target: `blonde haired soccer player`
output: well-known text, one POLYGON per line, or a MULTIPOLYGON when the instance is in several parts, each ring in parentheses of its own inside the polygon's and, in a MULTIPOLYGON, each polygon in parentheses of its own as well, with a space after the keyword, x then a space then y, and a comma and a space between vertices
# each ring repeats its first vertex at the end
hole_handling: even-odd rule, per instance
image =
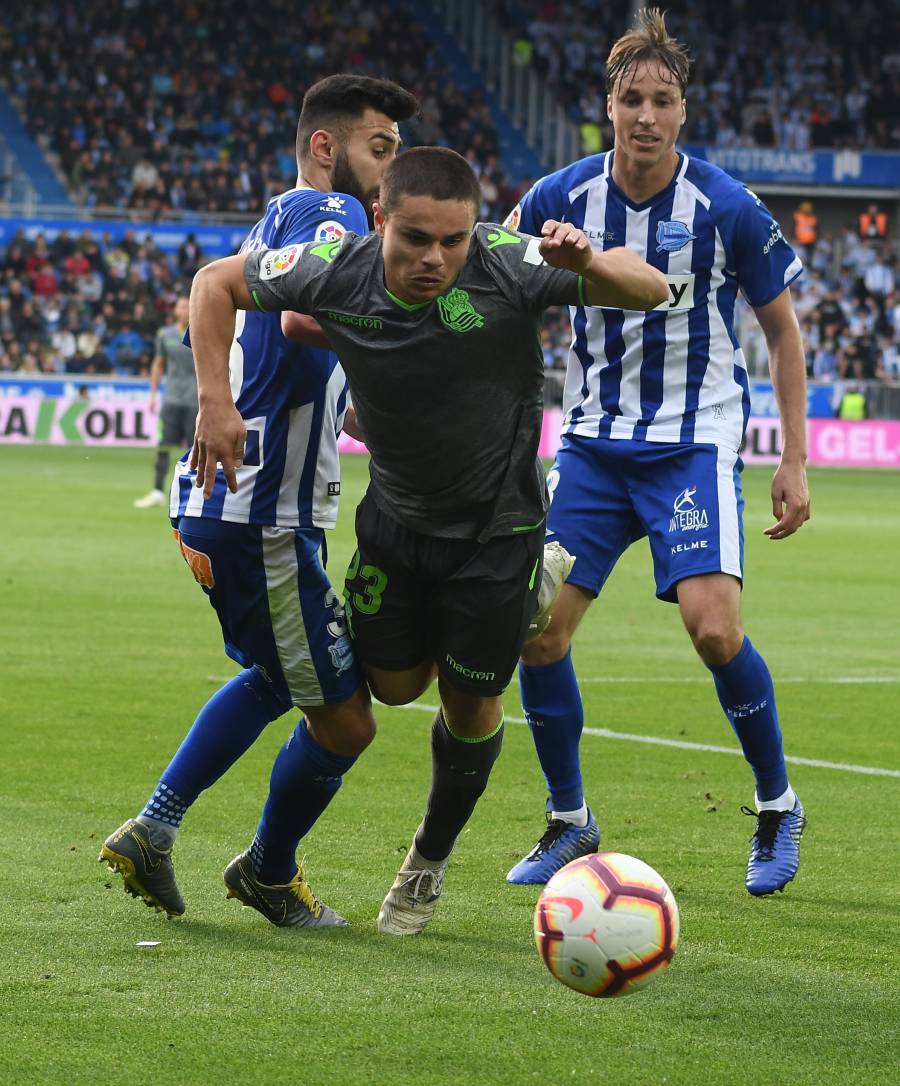
POLYGON ((747 890, 756 895, 782 889, 797 871, 805 813, 788 780, 771 676, 765 662, 743 631, 740 609, 743 563, 741 447, 749 409, 749 377, 734 330, 733 310, 738 289, 753 306, 764 332, 782 425, 782 457, 772 483, 773 541, 788 538, 807 520, 805 360, 789 288, 802 266, 770 212, 749 190, 716 167, 681 153, 675 145, 686 117, 687 49, 669 35, 659 10, 643 9, 634 27, 614 44, 607 59, 608 113, 616 133, 614 150, 587 158, 537 182, 510 216, 527 233, 549 218, 579 226, 600 252, 623 244, 666 275, 669 297, 649 314, 622 308, 571 307, 573 337, 566 378, 562 445, 548 480, 553 496, 546 535, 577 557, 545 633, 525 646, 520 673, 522 700, 548 786, 550 823, 537 844, 506 876, 512 883, 542 883, 568 861, 599 846, 599 826, 585 802, 579 757, 583 710, 570 650, 573 635, 626 547, 647 535, 653 557, 657 597, 677 604, 695 649, 708 668, 719 699, 755 775, 756 824, 746 876, 747 890))

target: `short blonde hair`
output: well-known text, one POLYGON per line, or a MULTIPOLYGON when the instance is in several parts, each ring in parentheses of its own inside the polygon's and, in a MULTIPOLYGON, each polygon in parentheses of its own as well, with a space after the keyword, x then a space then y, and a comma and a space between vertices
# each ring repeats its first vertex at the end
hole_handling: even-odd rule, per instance
POLYGON ((607 58, 607 92, 613 94, 628 72, 633 72, 638 64, 645 61, 654 62, 671 74, 673 83, 677 83, 683 98, 688 84, 690 65, 690 58, 686 46, 670 36, 666 28, 664 12, 657 8, 642 8, 638 14, 634 27, 615 42, 607 58))

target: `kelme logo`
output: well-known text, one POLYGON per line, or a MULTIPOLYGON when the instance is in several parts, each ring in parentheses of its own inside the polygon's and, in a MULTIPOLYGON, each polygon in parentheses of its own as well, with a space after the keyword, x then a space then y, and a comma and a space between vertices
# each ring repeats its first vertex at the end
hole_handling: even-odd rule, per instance
POLYGON ((437 299, 440 316, 444 324, 453 331, 461 333, 483 327, 485 318, 478 314, 470 302, 468 293, 459 288, 453 288, 451 291, 437 299))

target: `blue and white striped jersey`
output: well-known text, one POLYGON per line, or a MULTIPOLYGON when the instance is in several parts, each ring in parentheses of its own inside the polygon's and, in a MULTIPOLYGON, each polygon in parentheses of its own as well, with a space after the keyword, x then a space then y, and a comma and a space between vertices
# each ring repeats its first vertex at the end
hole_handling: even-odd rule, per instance
POLYGON ((749 413, 749 389, 745 361, 734 331, 735 298, 739 287, 751 305, 758 308, 774 300, 802 271, 802 266, 768 209, 740 183, 713 165, 681 154, 673 182, 647 202, 635 205, 612 180, 613 151, 586 158, 538 181, 509 216, 505 225, 538 236, 546 219, 569 222, 583 229, 597 249, 627 246, 667 275, 670 299, 649 313, 581 307, 570 308, 573 332, 564 391, 564 432, 585 436, 669 442, 711 442, 739 449, 749 413))
MULTIPOLYGON (((344 372, 334 352, 291 344, 281 333, 280 314, 238 311, 229 360, 231 392, 247 428, 244 463, 237 471, 238 493, 231 494, 219 469, 211 498, 205 502, 185 456, 177 466, 170 494, 170 516, 186 515, 279 527, 330 528, 336 524, 340 487, 340 472, 337 442, 347 405, 347 387, 344 372)), ((369 230, 363 206, 352 196, 295 188, 269 201, 265 214, 248 235, 240 251, 283 248, 294 243, 335 240, 348 231, 364 234, 369 230)))

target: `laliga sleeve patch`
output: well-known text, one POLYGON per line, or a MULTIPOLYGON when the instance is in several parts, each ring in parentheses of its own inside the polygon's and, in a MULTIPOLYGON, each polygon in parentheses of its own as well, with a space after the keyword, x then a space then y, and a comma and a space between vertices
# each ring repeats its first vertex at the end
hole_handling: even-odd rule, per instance
POLYGON ((517 204, 504 221, 502 225, 508 229, 516 230, 518 228, 521 217, 521 205, 517 204))
POLYGON ((291 270, 297 264, 304 246, 295 244, 278 250, 270 250, 262 257, 259 268, 259 275, 261 280, 266 281, 282 276, 291 270))
POLYGON ((315 242, 330 242, 337 241, 345 235, 346 231, 346 227, 342 224, 333 220, 329 220, 319 224, 316 229, 314 238, 315 242))

